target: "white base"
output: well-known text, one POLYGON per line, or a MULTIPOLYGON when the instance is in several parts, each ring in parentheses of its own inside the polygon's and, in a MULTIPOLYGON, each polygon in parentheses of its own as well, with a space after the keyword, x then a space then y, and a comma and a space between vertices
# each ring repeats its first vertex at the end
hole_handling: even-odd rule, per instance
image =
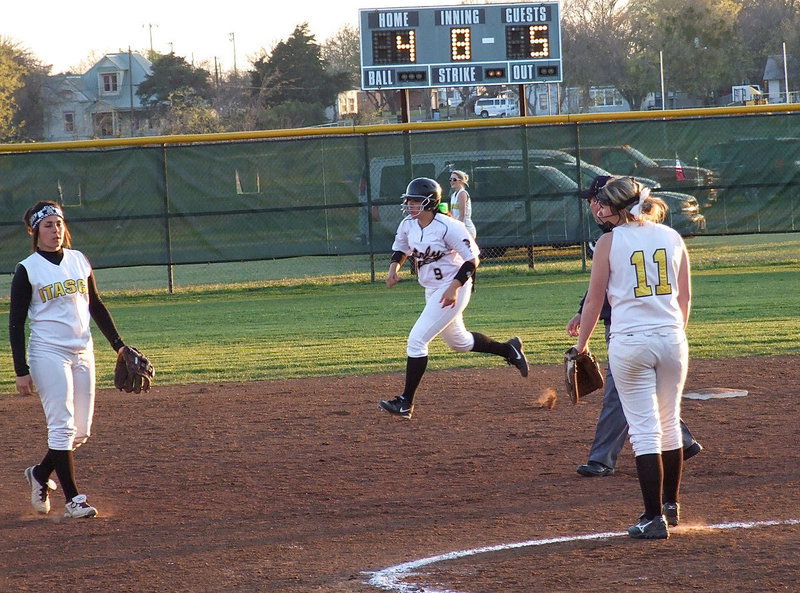
POLYGON ((684 392, 683 397, 687 399, 704 400, 721 398, 742 397, 748 395, 748 391, 744 390, 731 389, 727 388, 707 388, 689 392, 684 392))

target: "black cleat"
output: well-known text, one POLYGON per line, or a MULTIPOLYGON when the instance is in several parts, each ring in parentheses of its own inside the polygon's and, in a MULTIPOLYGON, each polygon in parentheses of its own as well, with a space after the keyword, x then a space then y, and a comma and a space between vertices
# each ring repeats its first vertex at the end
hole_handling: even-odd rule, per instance
POLYGON ((379 407, 388 412, 406 419, 410 419, 413 413, 413 405, 410 405, 404 396, 399 396, 390 401, 384 400, 379 402, 379 407))
POLYGON ((659 515, 652 519, 647 520, 643 513, 636 524, 628 528, 628 535, 633 538, 638 539, 669 539, 669 534, 668 527, 663 515, 659 515))
POLYGON ((578 466, 577 471, 579 474, 587 477, 591 477, 608 476, 613 475, 615 471, 614 468, 609 467, 601 463, 593 461, 589 461, 587 464, 578 466))
POLYGON ((528 376, 528 363, 524 353, 522 343, 519 337, 515 337, 506 342, 510 347, 512 352, 510 356, 506 358, 506 361, 509 365, 514 366, 518 369, 523 378, 528 376))
POLYGON ((662 512, 667 522, 670 527, 674 527, 678 525, 680 516, 680 507, 679 503, 664 503, 662 506, 662 512))

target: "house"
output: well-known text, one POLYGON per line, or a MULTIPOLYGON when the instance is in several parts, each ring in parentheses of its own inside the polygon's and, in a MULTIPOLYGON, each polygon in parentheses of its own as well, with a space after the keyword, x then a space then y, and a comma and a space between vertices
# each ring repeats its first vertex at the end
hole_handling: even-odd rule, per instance
POLYGON ((588 96, 584 89, 579 87, 569 87, 565 89, 564 94, 561 98, 562 112, 567 113, 602 113, 631 111, 631 106, 622 96, 618 89, 612 86, 593 86, 588 89, 588 96))
POLYGON ((153 135, 157 133, 150 124, 147 108, 136 94, 138 87, 151 72, 151 62, 136 52, 127 52, 106 55, 85 73, 80 75, 64 74, 49 77, 42 89, 42 102, 44 114, 44 128, 42 141, 63 141, 102 138, 153 135))
POLYGON ((789 89, 789 97, 787 101, 786 79, 788 74, 789 81, 793 81, 796 85, 800 71, 797 60, 790 55, 786 58, 786 68, 784 68, 784 55, 770 55, 767 59, 763 76, 765 88, 769 103, 778 103, 795 102, 800 101, 800 91, 797 90, 793 92, 789 89))

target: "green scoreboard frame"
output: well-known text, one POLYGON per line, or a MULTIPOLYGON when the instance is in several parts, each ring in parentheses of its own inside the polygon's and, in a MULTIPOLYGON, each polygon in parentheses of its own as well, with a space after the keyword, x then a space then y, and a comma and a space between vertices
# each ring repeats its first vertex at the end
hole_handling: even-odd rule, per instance
POLYGON ((362 89, 367 90, 539 83, 540 82, 562 82, 560 14, 558 1, 514 4, 460 5, 431 7, 364 9, 359 10, 362 89))

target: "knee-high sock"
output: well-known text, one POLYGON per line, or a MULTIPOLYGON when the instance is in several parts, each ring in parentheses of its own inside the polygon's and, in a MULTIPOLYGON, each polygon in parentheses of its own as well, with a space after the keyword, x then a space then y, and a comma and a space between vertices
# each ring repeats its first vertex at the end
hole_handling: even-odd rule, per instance
POLYGON ((663 472, 662 459, 660 454, 646 454, 635 457, 636 462, 637 472, 645 508, 645 516, 650 519, 662 514, 662 498, 663 472))
POLYGON ((413 398, 427 366, 428 360, 428 356, 422 357, 408 357, 407 360, 405 384, 403 395, 409 403, 413 403, 413 398))
POLYGON ((54 469, 61 485, 67 502, 79 493, 76 485, 74 464, 73 451, 57 450, 49 449, 42 461, 37 468, 36 475, 37 480, 43 483, 48 480, 54 469))
POLYGON ((483 334, 476 332, 470 332, 474 339, 474 343, 472 351, 493 354, 508 358, 511 354, 511 349, 509 345, 510 344, 498 342, 491 338, 483 334))
POLYGON ((679 494, 682 474, 683 460, 683 448, 669 451, 662 451, 663 469, 663 502, 675 503, 679 502, 679 494))

